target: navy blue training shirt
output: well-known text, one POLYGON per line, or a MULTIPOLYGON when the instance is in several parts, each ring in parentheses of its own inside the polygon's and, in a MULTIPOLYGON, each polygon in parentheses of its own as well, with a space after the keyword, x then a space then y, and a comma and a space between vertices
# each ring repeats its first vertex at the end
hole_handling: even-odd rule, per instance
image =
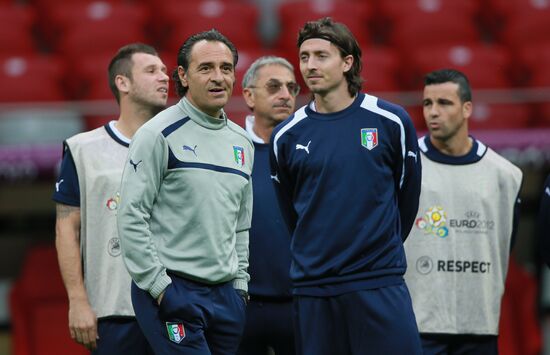
POLYGON ((421 183, 421 165, 415 130, 409 116, 403 108, 370 95, 359 94, 352 104, 342 111, 327 114, 317 113, 306 105, 276 128, 271 138, 271 174, 275 184, 282 212, 292 234, 291 248, 292 256, 291 276, 295 294, 319 296, 340 294, 351 291, 399 284, 406 269, 406 261, 402 243, 412 227, 418 208, 421 183))

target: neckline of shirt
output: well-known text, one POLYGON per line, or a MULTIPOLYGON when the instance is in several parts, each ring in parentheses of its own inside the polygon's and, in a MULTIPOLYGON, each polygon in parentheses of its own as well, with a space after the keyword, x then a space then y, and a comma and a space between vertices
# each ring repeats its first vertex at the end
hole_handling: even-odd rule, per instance
POLYGON ((200 125, 207 128, 212 129, 220 129, 226 126, 227 122, 227 118, 226 114, 222 108, 221 113, 222 118, 217 118, 209 115, 196 108, 185 96, 178 102, 177 106, 182 110, 188 114, 191 120, 200 125))

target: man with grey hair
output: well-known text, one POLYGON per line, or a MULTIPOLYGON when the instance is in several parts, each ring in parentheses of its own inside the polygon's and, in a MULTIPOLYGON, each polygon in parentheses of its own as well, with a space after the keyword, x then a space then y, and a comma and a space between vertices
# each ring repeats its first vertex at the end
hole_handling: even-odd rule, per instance
POLYGON ((249 284, 250 302, 247 308, 247 319, 244 334, 238 355, 268 354, 271 347, 277 355, 294 354, 294 338, 291 313, 292 305, 289 274, 290 264, 290 236, 279 210, 273 185, 270 178, 269 159, 269 139, 275 126, 292 114, 300 88, 295 79, 293 67, 285 58, 266 56, 256 60, 246 72, 242 82, 244 99, 253 113, 246 118, 246 129, 255 146, 255 158, 252 176, 254 205, 250 235, 250 243, 249 272, 252 278, 249 284))

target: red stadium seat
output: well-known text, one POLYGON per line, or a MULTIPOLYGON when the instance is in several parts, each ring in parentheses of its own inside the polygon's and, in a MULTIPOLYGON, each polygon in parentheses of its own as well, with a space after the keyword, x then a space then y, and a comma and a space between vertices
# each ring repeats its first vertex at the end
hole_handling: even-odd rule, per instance
MULTIPOLYGON (((46 11, 48 7, 56 6, 61 4, 65 4, 69 3, 65 0, 28 0, 24 2, 29 2, 33 4, 39 11, 39 12, 46 11)), ((82 4, 86 3, 90 3, 98 0, 71 0, 70 4, 71 3, 75 3, 77 2, 82 4)), ((113 3, 121 3, 128 2, 128 0, 105 0, 106 2, 113 3)))
POLYGON ((80 57, 74 57, 70 63, 68 72, 71 80, 67 80, 71 85, 70 90, 74 98, 87 100, 96 99, 115 99, 110 90, 108 80, 108 66, 112 57, 115 55, 117 49, 113 50, 80 57))
POLYGON ((373 47, 367 48, 363 47, 362 54, 362 76, 365 81, 363 87, 367 92, 392 91, 398 91, 400 88, 397 78, 396 73, 399 63, 399 59, 393 50, 386 48, 378 47, 380 48, 373 47))
POLYGON ((550 41, 550 27, 549 23, 550 15, 550 2, 545 2, 549 6, 537 8, 530 8, 534 11, 528 11, 515 13, 507 19, 503 32, 503 42, 515 48, 516 47, 528 44, 534 44, 546 41, 546 42, 550 41))
POLYGON ((519 129, 529 127, 531 115, 530 108, 528 105, 520 104, 489 104, 477 101, 475 101, 473 106, 474 110, 468 124, 470 130, 485 129, 519 129))
POLYGON ((178 0, 161 2, 159 11, 163 20, 169 27, 169 31, 165 38, 164 49, 176 52, 186 39, 193 34, 214 28, 221 32, 239 49, 258 48, 261 44, 258 35, 258 12, 255 5, 242 2, 227 2, 216 0, 208 0, 193 2, 189 2, 182 6, 178 0))
POLYGON ((12 327, 12 342, 14 355, 41 355, 68 354, 83 355, 88 353, 84 347, 77 344, 70 338, 68 327, 68 305, 67 298, 59 270, 55 248, 51 246, 33 247, 26 255, 22 270, 10 293, 10 307, 12 327))
POLYGON ((114 33, 118 32, 120 27, 125 26, 144 27, 148 19, 148 13, 144 5, 125 3, 112 3, 104 1, 94 1, 87 3, 82 3, 78 2, 58 4, 45 10, 41 28, 42 34, 51 44, 55 46, 55 40, 64 33, 74 31, 72 30, 82 26, 93 27, 105 27, 110 28, 114 33))
POLYGON ((511 83, 510 76, 510 67, 511 61, 510 54, 505 47, 483 45, 481 44, 471 44, 469 45, 456 45, 446 46, 424 47, 417 49, 410 54, 410 67, 405 70, 411 75, 413 80, 412 87, 416 88, 422 87, 423 79, 424 75, 431 71, 444 68, 453 68, 461 71, 468 77, 473 88, 505 88, 510 87, 511 83))
POLYGON ((517 55, 518 65, 524 70, 517 76, 519 76, 525 79, 522 83, 523 84, 534 87, 540 86, 545 87, 550 87, 550 71, 548 68, 548 63, 550 63, 550 41, 547 42, 530 44, 525 46, 519 47, 517 51, 517 55))
POLYGON ((308 21, 313 21, 323 17, 331 16, 335 21, 344 23, 351 31, 360 43, 371 43, 368 24, 371 13, 368 1, 294 1, 281 4, 279 10, 280 26, 281 32, 278 39, 278 47, 285 50, 292 49, 297 51, 297 41, 299 29, 308 21))
POLYGON ((23 28, 29 30, 33 27, 36 18, 36 14, 33 8, 30 6, 17 5, 13 3, 0 3, 0 22, 1 26, 6 27, 16 27, 23 28))
POLYGON ((32 7, 28 6, 17 5, 13 4, 0 4, 0 46, 3 56, 12 55, 27 55, 37 52, 32 33, 35 22, 36 13, 32 7))
POLYGON ((32 35, 30 31, 28 31, 23 28, 16 27, 0 26, 0 48, 2 48, 2 55, 29 55, 36 52, 34 40, 32 35))
POLYGON ((121 46, 134 42, 145 42, 144 30, 141 26, 135 25, 123 24, 114 28, 89 23, 85 23, 64 34, 58 43, 58 52, 64 55, 70 60, 74 57, 80 58, 84 55, 90 55, 108 52, 114 54, 121 46))
POLYGON ((523 17, 532 15, 542 11, 548 11, 550 4, 547 0, 487 0, 487 8, 494 12, 497 16, 506 20, 516 16, 520 16, 523 17))
POLYGON ((444 16, 428 13, 422 15, 418 14, 413 17, 405 17, 398 21, 394 22, 390 32, 389 41, 405 54, 419 47, 429 47, 435 45, 453 45, 459 43, 478 43, 480 39, 480 35, 477 29, 474 19, 466 15, 444 16))
POLYGON ((416 17, 435 16, 440 16, 448 18, 455 16, 464 16, 470 18, 474 18, 478 12, 480 5, 479 1, 473 0, 450 1, 444 0, 393 0, 391 1, 380 1, 379 6, 381 13, 391 21, 394 22, 399 21, 406 17, 412 18, 416 17))
POLYGON ((5 102, 20 102, 51 101, 64 100, 65 98, 61 84, 62 76, 62 63, 59 59, 49 56, 15 56, 11 57, 0 57, 0 91, 0 101, 5 102))

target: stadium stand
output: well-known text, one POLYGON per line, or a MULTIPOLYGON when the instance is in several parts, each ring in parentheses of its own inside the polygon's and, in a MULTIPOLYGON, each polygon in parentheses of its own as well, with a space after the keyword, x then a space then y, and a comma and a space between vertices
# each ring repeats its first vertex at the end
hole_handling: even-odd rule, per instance
POLYGON ((164 38, 158 38, 165 50, 176 52, 185 40, 194 33, 215 28, 225 34, 235 45, 240 50, 261 48, 261 43, 258 33, 258 12, 255 6, 247 2, 237 1, 206 0, 202 1, 188 2, 183 5, 178 0, 162 1, 159 5, 159 17, 155 22, 166 25, 168 33, 164 38))
POLYGON ((66 99, 61 84, 63 72, 63 65, 61 61, 53 56, 37 55, 0 56, 0 102, 29 102, 52 101, 60 101, 66 99))
POLYGON ((399 59, 395 51, 388 47, 365 47, 362 51, 362 76, 365 80, 364 87, 367 91, 372 92, 396 91, 400 90, 400 86, 398 78, 398 73, 399 59))
POLYGON ((41 14, 40 31, 43 38, 49 42, 51 47, 55 48, 57 42, 63 34, 72 32, 81 27, 94 28, 100 27, 109 29, 115 37, 121 29, 119 28, 128 26, 133 27, 144 28, 149 19, 147 10, 145 6, 138 3, 116 3, 104 1, 80 2, 75 2, 54 4, 44 9, 41 14))
POLYGON ((305 22, 328 16, 347 25, 349 29, 353 32, 360 43, 367 44, 371 42, 369 26, 369 22, 371 13, 369 2, 365 1, 318 1, 305 1, 286 2, 281 3, 279 7, 280 32, 277 47, 287 52, 289 56, 297 56, 297 51, 296 47, 298 30, 305 22))
POLYGON ((1 3, 0 8, 0 48, 2 48, 3 55, 9 54, 14 55, 26 55, 37 52, 32 30, 35 24, 36 14, 33 8, 30 6, 17 5, 13 3, 1 3))
MULTIPOLYGON (((94 128, 114 118, 117 112, 116 103, 107 84, 107 65, 114 52, 125 43, 140 41, 154 45, 159 50, 170 74, 176 66, 177 50, 190 34, 215 27, 235 42, 240 54, 234 94, 225 109, 232 119, 242 125, 248 111, 241 97, 241 80, 245 70, 256 57, 267 54, 282 55, 295 65, 297 78, 302 87, 298 107, 310 98, 299 72, 298 53, 296 45, 297 31, 306 21, 328 16, 345 23, 356 35, 363 50, 363 67, 364 89, 380 96, 396 95, 394 101, 405 105, 420 135, 426 131, 420 103, 421 78, 429 70, 449 66, 464 71, 472 81, 475 103, 470 125, 475 137, 491 136, 493 146, 523 149, 529 146, 531 134, 537 134, 537 149, 548 156, 550 121, 550 99, 542 95, 550 90, 550 55, 550 0, 278 0, 278 11, 268 14, 278 24, 273 47, 267 47, 259 34, 262 26, 256 0, 106 0, 0 0, 0 148, 10 151, 20 146, 22 152, 0 161, 9 170, 11 162, 44 151, 53 152, 47 162, 43 159, 35 164, 48 174, 32 176, 43 184, 52 184, 55 169, 52 155, 61 155, 61 141, 76 132, 94 128), (49 105, 65 106, 57 111, 49 105)), ((12 352, 17 355, 54 354, 85 354, 85 350, 70 340, 67 325, 67 301, 59 273, 54 248, 50 247, 30 249, 10 294, 12 352)), ((504 301, 500 342, 502 355, 536 354, 541 348, 540 332, 530 317, 536 292, 533 279, 512 263, 504 301)), ((536 176, 527 179, 531 192, 525 194, 527 214, 533 214, 536 176)), ((27 203, 2 199, 2 192, 13 187, 7 184, 0 188, 0 201, 8 204, 27 203)), ((30 218, 51 218, 54 213, 51 208, 39 215, 35 212, 30 218)), ((173 82, 170 86, 171 102, 176 98, 173 82)), ((37 155, 28 161, 36 162, 41 158, 37 155)), ((12 217, 0 216, 0 222, 12 217)))

